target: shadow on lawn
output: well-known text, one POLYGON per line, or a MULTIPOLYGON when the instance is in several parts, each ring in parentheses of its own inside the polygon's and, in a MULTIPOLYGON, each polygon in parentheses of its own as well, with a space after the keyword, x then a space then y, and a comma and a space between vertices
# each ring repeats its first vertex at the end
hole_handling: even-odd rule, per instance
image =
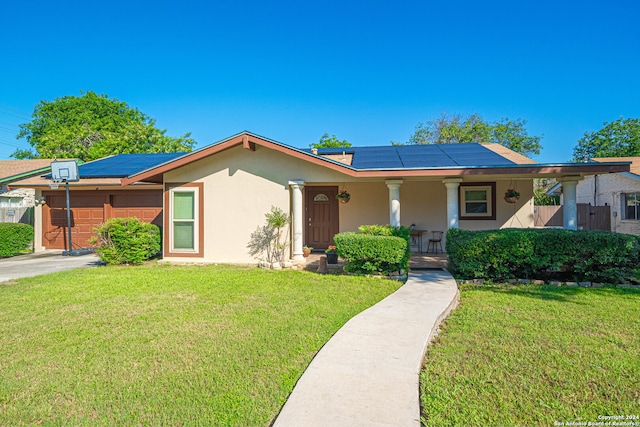
POLYGON ((638 298, 640 301, 640 291, 630 289, 618 288, 611 286, 607 286, 600 288, 585 288, 573 286, 536 285, 488 284, 481 285, 475 284, 460 285, 460 289, 464 289, 481 291, 498 293, 544 300, 550 300, 583 305, 583 303, 577 301, 572 297, 589 293, 595 293, 601 296, 617 297, 623 295, 626 297, 638 298))

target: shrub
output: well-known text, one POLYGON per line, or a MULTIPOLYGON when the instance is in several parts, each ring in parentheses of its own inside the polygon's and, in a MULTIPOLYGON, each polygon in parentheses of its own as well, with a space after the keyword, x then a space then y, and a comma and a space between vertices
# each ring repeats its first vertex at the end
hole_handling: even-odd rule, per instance
POLYGON ((510 229, 479 231, 470 231, 450 228, 447 235, 447 250, 449 258, 449 270, 459 278, 489 278, 498 280, 511 278, 570 279, 580 281, 586 280, 600 282, 616 283, 629 277, 640 262, 640 237, 600 231, 575 231, 559 229, 510 229))
POLYGON ((98 234, 89 241, 93 244, 97 244, 96 252, 104 262, 110 265, 127 264, 139 264, 153 257, 159 252, 161 247, 160 243, 161 239, 160 230, 158 226, 138 220, 135 216, 130 218, 113 218, 102 224, 93 231, 98 234))
POLYGON ((0 258, 5 257, 9 257, 20 253, 28 249, 33 240, 34 234, 34 230, 31 225, 20 223, 0 223, 0 258))
POLYGON ((407 227, 396 227, 376 225, 365 225, 359 227, 359 233, 350 232, 338 233, 334 238, 339 256, 348 261, 345 267, 346 271, 354 273, 365 274, 381 273, 386 274, 394 271, 407 270, 410 256, 410 246, 409 238, 410 232, 407 227))

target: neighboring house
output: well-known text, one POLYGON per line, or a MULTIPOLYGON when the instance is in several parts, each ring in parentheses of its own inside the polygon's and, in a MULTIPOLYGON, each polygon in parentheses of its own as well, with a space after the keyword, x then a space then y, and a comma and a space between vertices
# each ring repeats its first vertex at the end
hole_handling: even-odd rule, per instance
POLYGON ((51 159, 37 159, 35 160, 0 160, 0 222, 30 222, 23 219, 25 213, 27 209, 35 206, 35 191, 31 188, 20 188, 12 189, 11 184, 22 179, 43 174, 50 170, 51 159))
MULTIPOLYGON (((72 209, 77 219, 89 217, 95 222, 114 216, 129 216, 133 211, 120 205, 125 194, 129 204, 141 201, 143 195, 160 195, 159 210, 163 228, 163 258, 172 261, 218 262, 244 263, 256 261, 249 254, 247 246, 254 231, 265 223, 265 215, 275 205, 291 215, 292 259, 302 259, 303 244, 320 250, 332 244, 335 233, 355 230, 362 224, 416 225, 418 230, 443 231, 453 227, 468 229, 490 229, 533 226, 533 178, 554 177, 575 190, 575 184, 586 175, 629 171, 627 163, 571 164, 539 164, 499 145, 459 144, 360 147, 310 150, 298 149, 248 132, 244 132, 199 150, 164 160, 145 155, 125 161, 119 155, 80 166, 80 182, 72 184, 72 209), (521 195, 517 203, 507 203, 503 197, 506 189, 516 189, 521 195), (351 196, 349 203, 340 203, 335 195, 345 189, 351 196), (95 169, 103 169, 103 177, 85 167, 91 165, 95 169), (127 168, 115 167, 116 162, 124 162, 127 168)), ((25 181, 22 185, 37 188, 37 193, 46 196, 47 204, 41 211, 43 238, 37 247, 50 247, 51 237, 45 235, 56 223, 60 233, 64 233, 64 224, 50 211, 62 208, 63 187, 49 191, 47 181, 41 178, 39 183, 25 181)), ((568 209, 565 220, 567 228, 576 228, 575 210, 568 209)))
POLYGON ((611 158, 595 158, 590 160, 598 163, 609 162, 631 162, 629 171, 603 175, 599 174, 588 176, 577 184, 577 202, 599 206, 610 206, 611 224, 611 231, 629 234, 640 235, 640 157, 613 157, 611 158))
POLYGON ((34 176, 42 175, 50 170, 51 159, 36 159, 34 160, 0 160, 0 208, 4 207, 13 208, 31 207, 35 205, 35 193, 33 189, 25 188, 11 189, 10 184, 23 179, 34 176))

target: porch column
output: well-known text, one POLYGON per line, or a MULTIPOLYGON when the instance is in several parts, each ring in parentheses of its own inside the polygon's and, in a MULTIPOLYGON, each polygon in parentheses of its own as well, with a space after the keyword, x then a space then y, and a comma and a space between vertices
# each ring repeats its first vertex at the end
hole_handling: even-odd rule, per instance
POLYGON ((459 228, 458 222, 459 202, 458 192, 459 186, 463 179, 460 178, 448 178, 443 180, 443 182, 447 189, 447 228, 459 228))
POLYGON ((577 176, 571 176, 567 177, 564 177, 558 180, 562 183, 563 193, 563 225, 565 229, 572 230, 577 230, 578 227, 577 214, 576 187, 581 178, 577 176))
POLYGON ((305 182, 300 180, 289 181, 289 185, 291 189, 292 193, 292 260, 304 260, 303 253, 303 202, 302 191, 305 182))
POLYGON ((386 183, 389 189, 389 197, 390 219, 390 226, 397 227, 401 225, 400 216, 400 187, 403 182, 402 180, 387 180, 386 183))

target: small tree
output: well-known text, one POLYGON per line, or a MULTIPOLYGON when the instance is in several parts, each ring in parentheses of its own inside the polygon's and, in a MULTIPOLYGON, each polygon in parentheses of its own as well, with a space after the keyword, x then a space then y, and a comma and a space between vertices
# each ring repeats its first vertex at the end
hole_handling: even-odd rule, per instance
POLYGON ((352 144, 346 140, 339 140, 335 134, 330 137, 328 133, 324 133, 324 134, 320 139, 318 143, 314 143, 310 144, 310 148, 347 148, 352 146, 352 144))
POLYGON ((557 181, 554 179, 543 178, 541 179, 534 179, 534 205, 538 206, 559 205, 560 203, 560 197, 556 195, 547 195, 547 191, 556 184, 557 181))
POLYGON ((249 252, 252 256, 260 257, 264 256, 263 259, 270 263, 277 262, 283 262, 285 258, 285 253, 289 243, 288 238, 288 225, 290 222, 290 217, 280 208, 272 206, 271 211, 265 215, 266 220, 266 224, 258 227, 250 236, 250 240, 248 244, 249 252))

